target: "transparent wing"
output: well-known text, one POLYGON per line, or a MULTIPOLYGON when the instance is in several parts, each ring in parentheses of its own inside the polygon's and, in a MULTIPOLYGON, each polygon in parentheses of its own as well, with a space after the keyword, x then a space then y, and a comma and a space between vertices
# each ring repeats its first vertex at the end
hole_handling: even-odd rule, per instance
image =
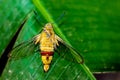
POLYGON ((35 38, 33 38, 33 39, 22 43, 13 48, 11 52, 10 52, 8 56, 10 57, 10 61, 12 59, 18 59, 23 58, 27 56, 31 56, 30 55, 35 53, 35 51, 38 51, 38 47, 40 46, 36 45, 35 44, 34 42, 35 38))
POLYGON ((80 54, 79 52, 78 52, 72 47, 68 44, 63 41, 62 39, 57 36, 58 38, 59 43, 58 41, 59 45, 59 47, 58 45, 55 51, 61 56, 65 59, 76 63, 83 63, 84 62, 83 58, 80 54))

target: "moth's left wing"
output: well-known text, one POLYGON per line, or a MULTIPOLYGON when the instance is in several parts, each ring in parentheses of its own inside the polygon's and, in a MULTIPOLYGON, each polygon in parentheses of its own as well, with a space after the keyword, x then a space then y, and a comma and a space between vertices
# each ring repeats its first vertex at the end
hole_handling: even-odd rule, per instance
POLYGON ((38 36, 36 36, 30 40, 23 42, 13 48, 11 52, 8 54, 10 55, 8 55, 10 60, 15 60, 19 59, 24 58, 33 54, 38 50, 38 45, 36 44, 35 46, 35 42, 38 36))
POLYGON ((60 53, 58 54, 67 60, 72 61, 76 63, 81 63, 81 65, 84 61, 83 58, 80 54, 80 53, 76 51, 73 47, 66 43, 59 37, 56 35, 55 36, 55 37, 58 41, 59 47, 58 45, 55 51, 57 51, 57 53, 60 53))

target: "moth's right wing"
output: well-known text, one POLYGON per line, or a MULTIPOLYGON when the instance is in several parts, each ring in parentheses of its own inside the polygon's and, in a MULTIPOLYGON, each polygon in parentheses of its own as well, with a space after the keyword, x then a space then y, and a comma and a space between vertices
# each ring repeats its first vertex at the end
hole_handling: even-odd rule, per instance
POLYGON ((12 49, 8 56, 9 56, 10 60, 13 59, 18 59, 23 58, 29 56, 33 54, 37 51, 39 50, 39 48, 38 44, 35 44, 35 43, 37 36, 34 37, 34 38, 28 41, 23 42, 12 49))
POLYGON ((58 52, 60 56, 61 56, 65 59, 69 61, 71 61, 77 63, 81 63, 81 65, 84 61, 83 58, 78 51, 76 51, 73 47, 66 43, 59 37, 56 35, 56 38, 58 41, 59 46, 58 46, 56 50, 57 52, 57 54, 58 52))

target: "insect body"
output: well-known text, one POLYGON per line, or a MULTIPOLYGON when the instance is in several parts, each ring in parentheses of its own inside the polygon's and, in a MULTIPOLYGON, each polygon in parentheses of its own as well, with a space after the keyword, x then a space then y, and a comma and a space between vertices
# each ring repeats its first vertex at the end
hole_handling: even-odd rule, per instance
POLYGON ((27 42, 24 42, 20 44, 14 48, 13 49, 10 55, 14 57, 16 57, 16 54, 18 58, 21 57, 23 57, 31 54, 34 53, 34 49, 36 49, 35 45, 37 45, 38 43, 39 47, 39 48, 41 56, 41 57, 43 64, 45 73, 46 72, 48 71, 54 54, 54 51, 58 52, 56 53, 60 53, 59 55, 66 59, 71 60, 74 62, 81 63, 83 63, 83 59, 82 57, 76 50, 66 43, 59 37, 54 33, 53 27, 51 23, 47 23, 43 29, 41 33, 36 36, 31 40, 27 42), (25 48, 20 48, 23 47, 25 48))
POLYGON ((40 45, 41 55, 42 61, 44 65, 44 70, 45 72, 48 71, 49 67, 50 64, 54 53, 54 49, 56 46, 57 45, 58 47, 58 40, 55 34, 54 33, 52 26, 52 24, 51 23, 47 23, 44 28, 42 32, 41 31, 41 35, 40 33, 36 38, 35 44, 39 43, 40 45))

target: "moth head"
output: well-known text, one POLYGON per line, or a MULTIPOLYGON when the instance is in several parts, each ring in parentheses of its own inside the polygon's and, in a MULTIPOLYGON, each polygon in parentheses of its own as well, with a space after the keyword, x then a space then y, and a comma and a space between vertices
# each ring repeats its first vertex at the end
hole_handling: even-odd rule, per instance
POLYGON ((46 29, 52 29, 53 27, 52 28, 52 23, 47 23, 45 26, 46 29))

